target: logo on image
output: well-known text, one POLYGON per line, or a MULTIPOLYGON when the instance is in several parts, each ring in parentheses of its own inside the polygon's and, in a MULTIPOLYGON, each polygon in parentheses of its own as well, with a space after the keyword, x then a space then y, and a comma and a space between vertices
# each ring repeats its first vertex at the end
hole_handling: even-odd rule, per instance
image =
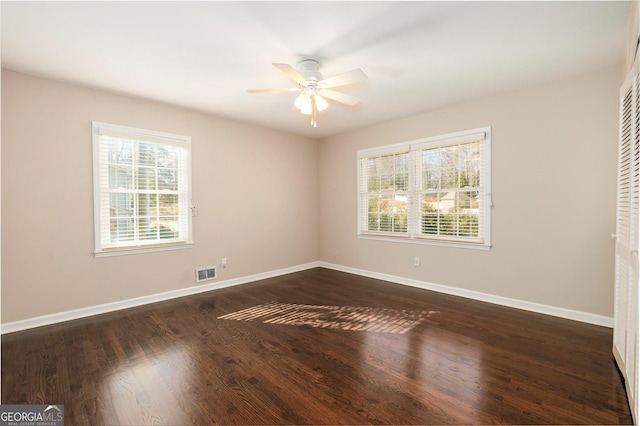
POLYGON ((0 426, 64 426, 64 406, 60 404, 56 405, 0 405, 0 426))

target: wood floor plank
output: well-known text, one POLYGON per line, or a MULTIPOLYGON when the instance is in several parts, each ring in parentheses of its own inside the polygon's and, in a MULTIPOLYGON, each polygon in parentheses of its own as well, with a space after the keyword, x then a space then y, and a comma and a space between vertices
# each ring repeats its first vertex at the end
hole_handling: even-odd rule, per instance
POLYGON ((32 330, 2 336, 2 403, 7 404, 64 404, 67 424, 529 424, 631 424, 623 383, 611 354, 612 333, 610 329, 508 308, 319 268, 248 284, 32 330), (257 316, 248 320, 219 318, 235 312, 265 304, 287 307, 288 317, 278 317, 276 311, 268 322, 257 316), (415 326, 416 312, 428 312, 415 326), (339 307, 326 315, 320 306, 339 307), (402 324, 415 325, 401 335, 402 324))

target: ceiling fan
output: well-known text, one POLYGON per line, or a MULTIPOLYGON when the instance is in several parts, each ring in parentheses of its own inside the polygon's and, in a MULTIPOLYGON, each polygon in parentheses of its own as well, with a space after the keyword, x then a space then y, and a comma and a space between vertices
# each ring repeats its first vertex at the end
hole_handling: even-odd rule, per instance
POLYGON ((306 59, 300 62, 299 71, 295 70, 292 66, 287 64, 273 63, 284 75, 298 84, 297 88, 281 88, 248 90, 249 93, 294 92, 300 92, 294 103, 294 107, 298 109, 302 114, 311 115, 311 125, 317 128, 317 112, 324 111, 328 106, 327 99, 353 107, 360 102, 360 98, 330 89, 364 81, 368 78, 360 68, 325 79, 319 71, 320 62, 314 59, 306 59))

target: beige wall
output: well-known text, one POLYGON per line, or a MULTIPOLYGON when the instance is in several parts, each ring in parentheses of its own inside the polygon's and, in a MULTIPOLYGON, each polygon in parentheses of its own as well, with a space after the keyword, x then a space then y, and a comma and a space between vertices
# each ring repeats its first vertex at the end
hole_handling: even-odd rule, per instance
POLYGON ((194 286, 194 268, 219 264, 222 256, 229 258, 229 269, 218 269, 220 281, 318 261, 606 316, 613 314, 613 243, 610 237, 614 224, 618 91, 624 66, 620 66, 561 81, 496 96, 366 128, 319 142, 162 104, 33 77, 2 70, 2 323, 10 322, 194 286), (489 125, 493 128, 493 196, 492 251, 480 251, 356 239, 356 150, 489 125), (194 249, 95 259, 93 251, 91 124, 93 120, 192 136, 193 156, 193 198, 199 214, 194 219, 194 249), (422 267, 413 267, 414 256, 422 257, 422 267))
POLYGON ((320 256, 323 261, 343 266, 475 291, 483 293, 611 317, 613 313, 613 242, 610 236, 615 229, 615 212, 618 93, 623 73, 621 64, 615 67, 569 79, 500 95, 363 129, 325 140, 320 144, 320 256), (356 238, 356 150, 492 125, 492 189, 494 205, 492 212, 492 251, 485 251, 366 240, 356 238), (419 268, 413 266, 414 256, 419 256, 423 262, 419 268))
POLYGON ((625 75, 630 71, 634 63, 635 57, 636 57, 637 43, 640 32, 640 25, 639 16, 640 10, 638 7, 638 0, 632 1, 629 13, 629 18, 627 28, 627 35, 625 45, 625 75))
POLYGON ((194 286, 195 268, 220 264, 222 256, 228 257, 229 268, 218 270, 220 281, 290 267, 318 260, 318 142, 167 105, 52 81, 3 70, 2 77, 2 323, 10 322, 194 286), (93 217, 91 120, 192 136, 193 199, 199 215, 193 219, 194 249, 95 259, 93 255, 93 217))

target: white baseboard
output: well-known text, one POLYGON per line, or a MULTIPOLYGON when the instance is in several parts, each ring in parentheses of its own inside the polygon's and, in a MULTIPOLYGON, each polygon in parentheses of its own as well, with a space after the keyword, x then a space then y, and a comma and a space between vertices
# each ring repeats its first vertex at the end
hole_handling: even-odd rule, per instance
POLYGON ((515 299, 478 292, 461 288, 452 287, 380 273, 363 270, 324 262, 320 262, 319 266, 325 268, 350 273, 367 277, 434 291, 509 307, 553 316, 577 321, 612 328, 613 328, 613 318, 589 313, 515 299))
POLYGON ((0 334, 5 334, 92 316, 196 294, 243 284, 305 270, 320 267, 424 289, 529 311, 611 328, 613 327, 613 318, 594 314, 514 299, 458 288, 353 268, 321 261, 317 261, 272 271, 221 281, 214 281, 208 284, 196 286, 135 298, 68 311, 8 323, 0 325, 0 334))
POLYGON ((213 281, 209 284, 196 286, 114 302, 68 311, 2 324, 0 328, 0 334, 5 334, 43 326, 78 319, 158 302, 229 287, 243 284, 305 270, 320 267, 320 262, 309 263, 267 272, 221 281, 213 281))

